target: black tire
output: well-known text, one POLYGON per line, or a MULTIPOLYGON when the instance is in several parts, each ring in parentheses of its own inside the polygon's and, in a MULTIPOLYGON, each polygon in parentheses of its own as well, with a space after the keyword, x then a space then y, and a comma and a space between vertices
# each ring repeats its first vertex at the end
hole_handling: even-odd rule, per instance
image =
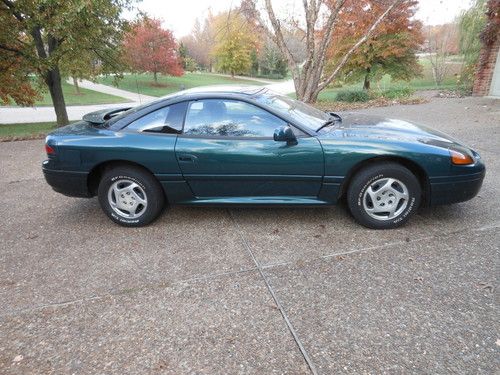
POLYGON ((399 164, 390 162, 384 162, 368 166, 359 171, 354 177, 350 183, 347 193, 347 201, 350 212, 356 221, 360 224, 368 228, 375 229, 390 229, 400 227, 406 223, 419 207, 421 200, 421 195, 422 191, 419 181, 411 171, 399 164), (387 194, 391 194, 391 192, 378 186, 385 182, 389 182, 389 178, 398 180, 390 187, 403 192, 406 186, 408 198, 404 207, 406 199, 398 198, 391 200, 387 194), (394 213, 395 216, 391 218, 388 212, 374 213, 370 214, 367 210, 375 208, 379 210, 383 209, 384 204, 393 205, 397 208, 394 213), (371 190, 376 197, 376 201, 372 203, 372 196, 366 191, 372 186, 371 190), (377 216, 376 219, 371 215, 377 216))
MULTIPOLYGON (((102 209, 111 220, 120 225, 130 227, 140 227, 148 224, 158 217, 164 207, 165 201, 164 193, 159 183, 153 175, 140 167, 123 165, 115 167, 106 171, 101 177, 98 189, 98 198, 102 209), (147 204, 142 206, 139 203, 136 213, 138 217, 132 218, 122 217, 112 206, 107 194, 112 194, 111 198, 112 202, 116 200, 116 193, 110 193, 110 188, 116 183, 122 184, 123 180, 123 186, 134 183, 139 185, 136 189, 139 198, 146 199, 147 204)), ((125 211, 121 210, 122 214, 125 211)))

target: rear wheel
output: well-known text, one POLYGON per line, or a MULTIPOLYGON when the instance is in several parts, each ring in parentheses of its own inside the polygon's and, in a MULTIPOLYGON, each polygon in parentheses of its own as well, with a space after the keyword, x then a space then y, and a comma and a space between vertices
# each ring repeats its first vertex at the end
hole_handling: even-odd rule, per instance
POLYGON ((111 220, 123 226, 143 226, 148 224, 156 218, 160 213, 164 205, 165 201, 164 195, 161 187, 157 180, 148 172, 138 167, 132 166, 121 166, 110 169, 104 173, 100 181, 98 191, 98 196, 101 207, 111 220))
POLYGON ((406 223, 420 205, 421 197, 421 188, 418 180, 410 170, 396 163, 382 163, 372 165, 363 169, 355 175, 348 189, 347 198, 349 208, 356 221, 366 227, 374 229, 389 229, 398 227, 406 223))

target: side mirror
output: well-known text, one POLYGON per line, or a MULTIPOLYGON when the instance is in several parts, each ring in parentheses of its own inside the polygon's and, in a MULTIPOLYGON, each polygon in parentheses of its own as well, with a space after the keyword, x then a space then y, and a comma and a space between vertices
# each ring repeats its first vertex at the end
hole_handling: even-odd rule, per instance
POLYGON ((274 133, 274 141, 281 142, 287 142, 287 145, 296 145, 297 143, 297 139, 290 126, 283 126, 281 127, 276 129, 274 133))

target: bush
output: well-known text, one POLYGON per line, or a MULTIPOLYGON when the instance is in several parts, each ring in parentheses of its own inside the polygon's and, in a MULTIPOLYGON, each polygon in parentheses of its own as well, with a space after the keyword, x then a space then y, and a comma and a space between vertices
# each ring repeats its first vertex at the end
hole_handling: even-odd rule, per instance
POLYGON ((285 78, 285 76, 278 73, 271 73, 267 74, 261 74, 255 75, 256 78, 271 79, 277 79, 277 80, 285 78))
POLYGON ((386 90, 381 93, 381 97, 388 99, 394 99, 410 97, 414 92, 414 90, 410 88, 406 87, 408 88, 394 88, 386 90))
POLYGON ((345 102, 365 102, 369 100, 370 99, 369 95, 366 91, 362 90, 342 90, 344 91, 339 91, 336 96, 336 100, 338 101, 345 102))

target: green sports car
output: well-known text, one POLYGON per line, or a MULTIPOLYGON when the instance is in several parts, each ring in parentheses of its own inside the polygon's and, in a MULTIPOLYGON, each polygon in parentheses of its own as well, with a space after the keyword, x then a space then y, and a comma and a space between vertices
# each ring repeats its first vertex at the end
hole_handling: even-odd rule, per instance
POLYGON ((262 88, 213 86, 183 91, 134 108, 118 108, 90 113, 77 123, 58 129, 47 136, 45 145, 48 159, 42 163, 45 178, 55 191, 69 196, 90 197, 97 195, 103 210, 114 222, 126 226, 140 226, 148 224, 158 216, 167 203, 172 205, 303 206, 333 205, 344 199, 356 221, 367 227, 379 229, 394 228, 403 225, 421 205, 447 204, 469 200, 478 193, 485 175, 485 167, 478 153, 444 134, 406 121, 373 117, 355 113, 345 114, 326 113, 300 102, 262 88))

